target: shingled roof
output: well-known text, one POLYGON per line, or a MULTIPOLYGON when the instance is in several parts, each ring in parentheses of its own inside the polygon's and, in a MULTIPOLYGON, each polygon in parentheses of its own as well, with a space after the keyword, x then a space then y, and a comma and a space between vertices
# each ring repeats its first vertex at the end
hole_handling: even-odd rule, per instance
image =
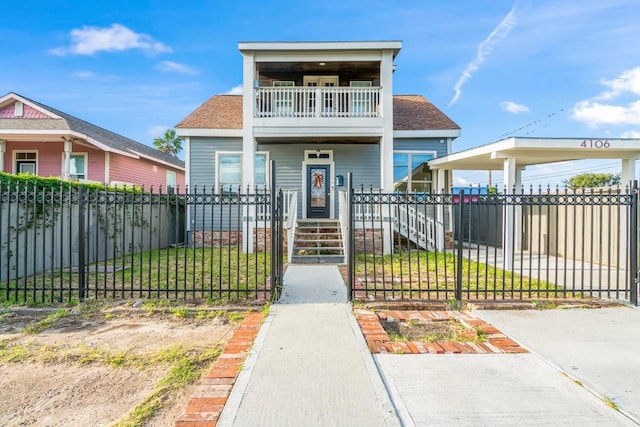
POLYGON ((395 95, 393 99, 394 111, 394 130, 432 130, 455 129, 461 128, 440 110, 421 95, 395 95))
MULTIPOLYGON (((11 93, 4 97, 15 95, 17 100, 23 99, 59 117, 64 121, 66 125, 59 123, 57 128, 67 128, 72 131, 82 134, 99 142, 110 148, 137 156, 142 156, 172 165, 183 170, 185 165, 184 161, 146 145, 90 123, 46 105, 18 94, 11 93)), ((40 122, 53 121, 55 120, 41 119, 32 120, 30 119, 14 119, 13 122, 19 121, 24 122, 27 129, 31 129, 34 125, 39 126, 40 122)))
MULTIPOLYGON (((421 95, 395 95, 394 100, 394 130, 430 130, 461 129, 458 125, 421 95)), ((176 128, 228 129, 242 129, 242 95, 215 95, 210 98, 177 125, 176 128)))

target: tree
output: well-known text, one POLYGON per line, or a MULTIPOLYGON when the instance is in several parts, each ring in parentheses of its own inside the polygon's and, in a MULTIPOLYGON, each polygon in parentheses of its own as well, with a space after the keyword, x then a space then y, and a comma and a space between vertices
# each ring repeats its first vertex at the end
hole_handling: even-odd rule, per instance
POLYGON ((155 148, 162 152, 176 157, 182 149, 182 139, 176 135, 175 130, 171 129, 167 129, 165 132, 163 137, 156 137, 153 142, 155 148))
POLYGON ((599 173, 583 173, 574 176, 567 180, 562 181, 568 188, 574 190, 581 188, 588 188, 601 187, 616 186, 620 184, 621 180, 621 174, 599 173))

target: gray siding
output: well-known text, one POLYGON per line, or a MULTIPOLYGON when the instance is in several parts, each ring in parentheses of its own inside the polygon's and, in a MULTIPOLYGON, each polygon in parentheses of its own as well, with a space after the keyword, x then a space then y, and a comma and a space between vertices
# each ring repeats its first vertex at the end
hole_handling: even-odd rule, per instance
POLYGON ((446 142, 441 143, 439 142, 441 138, 403 138, 394 140, 394 150, 417 151, 436 151, 437 153, 436 157, 441 157, 447 155, 447 146, 446 142))
POLYGON ((208 189, 215 185, 216 168, 215 161, 217 151, 242 151, 242 138, 213 138, 191 137, 190 142, 189 162, 190 168, 189 172, 190 186, 191 189, 204 186, 208 189))
MULTIPOLYGON (((216 168, 216 152, 242 151, 242 138, 217 138, 191 137, 190 142, 189 165, 190 192, 194 192, 210 194, 217 193, 215 188, 216 168)), ((238 207, 229 205, 212 205, 208 206, 192 206, 190 210, 190 221, 192 230, 215 230, 228 229, 232 230, 241 229, 240 214, 238 207)))
POLYGON ((285 190, 298 190, 298 214, 300 218, 302 211, 302 180, 303 172, 304 151, 318 148, 322 150, 333 150, 333 158, 335 165, 335 175, 343 175, 345 187, 333 188, 334 205, 336 211, 333 215, 337 216, 338 203, 336 190, 346 190, 347 173, 352 172, 353 176, 353 184, 356 189, 363 185, 367 188, 371 187, 380 188, 380 157, 378 144, 319 144, 315 145, 306 143, 295 144, 281 144, 259 144, 257 151, 269 151, 269 160, 274 160, 276 168, 276 186, 285 190))

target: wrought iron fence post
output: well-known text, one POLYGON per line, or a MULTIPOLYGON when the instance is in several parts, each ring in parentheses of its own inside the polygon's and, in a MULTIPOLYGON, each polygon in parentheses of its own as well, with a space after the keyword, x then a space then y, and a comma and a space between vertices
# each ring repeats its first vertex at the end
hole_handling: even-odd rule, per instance
POLYGON ((277 245, 276 241, 277 237, 277 232, 276 228, 278 212, 276 189, 275 160, 271 160, 270 169, 271 173, 270 186, 270 236, 270 294, 272 301, 276 301, 279 297, 276 280, 277 280, 276 267, 277 269, 277 245))
POLYGON ((78 190, 78 226, 79 230, 78 258, 79 288, 79 301, 82 302, 85 298, 86 277, 85 256, 85 251, 86 247, 85 242, 86 237, 85 216, 85 190, 84 186, 80 186, 78 190))
POLYGON ((462 289, 463 267, 463 250, 464 234, 463 225, 464 215, 463 211, 464 207, 464 193, 461 189, 459 192, 459 198, 458 205, 459 203, 458 215, 456 220, 458 235, 456 246, 456 255, 457 259, 456 270, 456 281, 455 298, 458 303, 462 303, 462 289))
POLYGON ((355 273, 354 269, 355 267, 353 263, 354 251, 354 240, 353 206, 352 172, 347 173, 347 217, 348 223, 346 237, 347 235, 346 249, 347 247, 347 295, 348 301, 352 301, 353 297, 353 278, 355 273))
POLYGON ((637 180, 632 183, 630 197, 631 195, 630 230, 629 236, 630 242, 630 249, 629 260, 631 289, 630 296, 630 302, 638 307, 638 288, 640 285, 638 275, 638 265, 640 261, 638 258, 638 245, 637 241, 638 237, 638 213, 638 194, 640 190, 637 180))
POLYGON ((277 258, 277 277, 278 295, 280 295, 282 289, 283 269, 284 260, 283 241, 284 210, 283 207, 283 193, 282 189, 279 189, 277 199, 277 210, 278 214, 277 223, 277 231, 276 240, 278 257, 277 258))

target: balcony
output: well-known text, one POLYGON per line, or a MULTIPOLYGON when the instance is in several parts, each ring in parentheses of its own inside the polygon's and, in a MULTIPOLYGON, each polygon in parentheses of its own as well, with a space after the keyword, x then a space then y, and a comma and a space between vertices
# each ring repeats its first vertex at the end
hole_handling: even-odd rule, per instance
POLYGON ((255 89, 256 97, 256 103, 253 117, 260 118, 382 118, 380 106, 382 87, 331 87, 277 86, 275 87, 259 87, 255 89))

